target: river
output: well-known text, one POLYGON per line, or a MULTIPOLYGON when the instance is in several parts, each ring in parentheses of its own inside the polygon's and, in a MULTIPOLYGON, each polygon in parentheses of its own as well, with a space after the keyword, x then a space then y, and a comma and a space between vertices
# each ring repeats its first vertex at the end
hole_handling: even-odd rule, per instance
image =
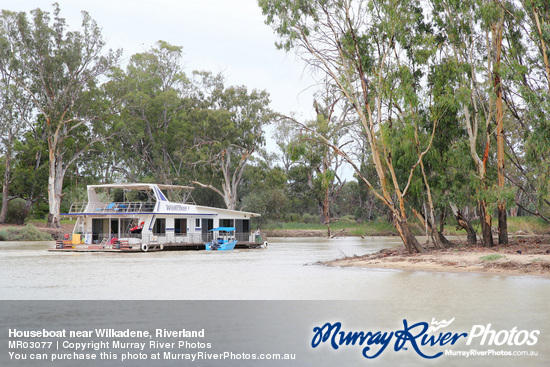
MULTIPOLYGON (((326 267, 315 262, 374 252, 383 248, 402 246, 398 237, 378 237, 364 238, 349 237, 335 239, 313 238, 271 238, 269 249, 240 250, 221 252, 199 251, 133 253, 70 253, 48 252, 53 243, 37 242, 0 242, 0 299, 5 300, 201 300, 320 301, 333 305, 339 304, 338 311, 332 311, 333 319, 349 319, 356 323, 372 318, 382 327, 388 323, 402 325, 402 319, 430 321, 455 319, 453 326, 470 331, 472 325, 491 324, 494 329, 540 330, 539 342, 530 349, 540 353, 536 358, 519 357, 524 365, 550 365, 550 318, 547 313, 550 303, 550 279, 531 276, 514 276, 474 273, 450 273, 326 267), (362 304, 372 309, 353 314, 343 310, 362 304)), ((519 360, 501 359, 498 365, 516 365, 519 360)), ((480 365, 495 365, 494 360, 480 359, 480 365)), ((463 365, 461 360, 454 358, 450 365, 463 365)))

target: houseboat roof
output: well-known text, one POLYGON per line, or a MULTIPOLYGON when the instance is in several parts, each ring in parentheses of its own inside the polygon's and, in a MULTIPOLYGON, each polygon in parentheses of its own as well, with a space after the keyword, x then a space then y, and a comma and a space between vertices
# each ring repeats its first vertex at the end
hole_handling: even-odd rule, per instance
POLYGON ((169 185, 150 183, 116 183, 112 184, 87 185, 88 197, 88 202, 73 203, 68 213, 62 213, 62 215, 73 216, 112 216, 159 215, 209 215, 232 214, 251 218, 262 216, 256 213, 220 208, 197 205, 194 202, 190 203, 186 203, 186 198, 181 201, 173 202, 168 199, 161 190, 188 190, 188 194, 193 187, 178 185, 169 185), (153 191, 156 202, 131 202, 125 201, 119 202, 105 201, 101 199, 95 189, 116 189, 139 190, 149 190, 153 191))
POLYGON ((115 183, 113 184, 109 184, 87 185, 88 188, 94 188, 113 189, 111 188, 120 189, 145 190, 153 189, 153 187, 157 187, 162 190, 171 190, 184 189, 191 190, 195 188, 191 186, 173 185, 162 184, 146 183, 115 183))

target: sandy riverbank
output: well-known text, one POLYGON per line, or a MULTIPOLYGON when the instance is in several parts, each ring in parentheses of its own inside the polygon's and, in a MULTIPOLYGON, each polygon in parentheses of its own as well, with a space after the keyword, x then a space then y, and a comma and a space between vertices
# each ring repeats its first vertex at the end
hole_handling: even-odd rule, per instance
POLYGON ((530 275, 550 277, 550 237, 533 236, 513 238, 509 246, 496 246, 491 248, 477 247, 470 247, 465 245, 457 244, 450 248, 442 249, 429 248, 427 252, 422 254, 408 254, 402 248, 382 250, 376 253, 360 256, 354 256, 321 263, 328 266, 376 268, 389 269, 446 272, 468 272, 491 273, 511 275, 530 275))

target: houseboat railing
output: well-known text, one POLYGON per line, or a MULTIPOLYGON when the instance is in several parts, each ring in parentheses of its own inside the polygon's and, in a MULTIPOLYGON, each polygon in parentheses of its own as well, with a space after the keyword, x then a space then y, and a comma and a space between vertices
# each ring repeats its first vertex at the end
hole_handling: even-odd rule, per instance
MULTIPOLYGON (((121 234, 120 236, 109 233, 81 233, 81 239, 82 243, 86 243, 91 245, 100 244, 105 244, 109 243, 114 239, 127 239, 135 243, 158 244, 164 244, 168 243, 179 244, 203 244, 212 241, 212 233, 198 233, 176 234, 172 233, 156 234, 121 234)), ((255 242, 254 234, 248 233, 236 233, 235 236, 238 242, 255 242)))
POLYGON ((153 212, 156 204, 155 203, 141 202, 120 202, 98 203, 94 203, 80 202, 78 203, 73 203, 70 208, 69 213, 117 213, 146 213, 153 212))

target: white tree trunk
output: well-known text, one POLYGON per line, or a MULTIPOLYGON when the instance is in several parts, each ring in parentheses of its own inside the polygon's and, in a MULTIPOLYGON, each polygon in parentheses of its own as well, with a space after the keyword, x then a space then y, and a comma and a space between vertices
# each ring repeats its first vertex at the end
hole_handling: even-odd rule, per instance
POLYGON ((64 175, 64 171, 62 165, 62 158, 58 154, 57 156, 50 151, 49 173, 48 182, 48 190, 49 212, 47 226, 53 228, 60 228, 60 206, 62 194, 62 190, 64 175))

